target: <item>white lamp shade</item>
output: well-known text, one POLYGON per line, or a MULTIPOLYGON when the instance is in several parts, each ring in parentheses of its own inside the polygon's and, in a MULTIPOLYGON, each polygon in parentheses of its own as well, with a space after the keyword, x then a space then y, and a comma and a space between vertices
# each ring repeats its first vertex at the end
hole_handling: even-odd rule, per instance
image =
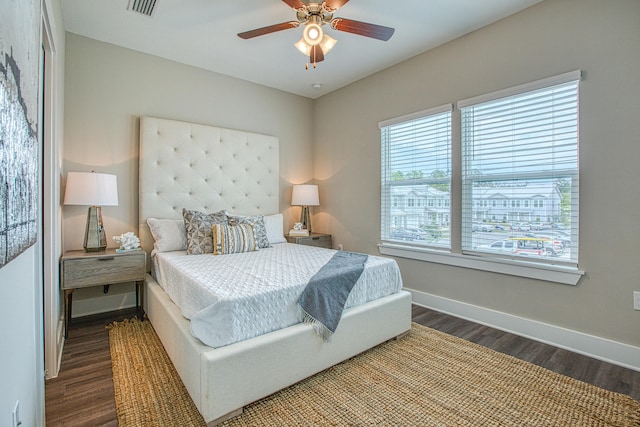
POLYGON ((318 206, 319 204, 318 185, 311 185, 305 184, 303 185, 294 185, 293 187, 291 204, 297 206, 318 206))
POLYGON ((64 200, 64 205, 106 206, 117 206, 118 202, 117 179, 116 175, 91 172, 68 172, 64 200))

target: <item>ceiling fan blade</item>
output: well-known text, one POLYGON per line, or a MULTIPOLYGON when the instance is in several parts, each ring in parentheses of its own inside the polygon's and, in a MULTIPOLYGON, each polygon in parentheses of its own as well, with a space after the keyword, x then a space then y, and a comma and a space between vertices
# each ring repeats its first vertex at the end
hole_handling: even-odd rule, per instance
POLYGON ((311 46, 310 57, 310 63, 314 63, 320 62, 324 60, 324 54, 320 46, 315 45, 317 46, 311 46))
POLYGON ((331 22, 331 27, 337 30, 351 33, 384 41, 389 40, 395 31, 393 28, 343 18, 334 18, 331 22))
POLYGON ((240 33, 238 33, 239 38, 248 39, 268 34, 279 31, 297 27, 301 24, 296 21, 291 21, 289 22, 285 22, 264 27, 240 33))
POLYGON ((330 10, 334 11, 345 5, 349 0, 325 0, 325 4, 330 10))
POLYGON ((297 10, 306 6, 305 5, 301 0, 283 0, 283 2, 284 2, 292 8, 296 10, 297 10))

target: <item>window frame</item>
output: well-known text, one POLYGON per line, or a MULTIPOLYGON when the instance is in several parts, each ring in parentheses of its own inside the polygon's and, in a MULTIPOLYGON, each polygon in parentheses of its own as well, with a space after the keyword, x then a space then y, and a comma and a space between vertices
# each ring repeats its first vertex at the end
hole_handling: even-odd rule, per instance
MULTIPOLYGON (((398 239, 391 239, 392 218, 391 209, 394 196, 391 189, 395 187, 436 184, 446 182, 451 190, 451 176, 440 178, 426 177, 402 183, 397 183, 392 179, 394 172, 389 164, 389 142, 385 142, 385 129, 391 126, 399 124, 406 124, 417 120, 448 113, 448 170, 451 171, 452 156, 451 151, 452 144, 451 140, 453 103, 450 103, 400 117, 379 122, 378 126, 381 132, 381 201, 380 210, 381 214, 380 235, 381 240, 397 244, 398 239)), ((451 250, 451 225, 449 219, 451 215, 451 191, 449 191, 449 201, 446 205, 447 212, 441 214, 447 219, 448 233, 447 245, 428 242, 413 243, 413 246, 438 250, 451 250)), ((438 195, 426 195, 422 204, 426 208, 436 209, 438 195)), ((407 197, 407 208, 413 208, 421 203, 414 203, 414 206, 408 206, 409 195, 407 197)))
MULTIPOLYGON (((578 268, 578 262, 539 262, 539 260, 510 259, 501 257, 494 257, 485 253, 477 254, 471 251, 463 251, 460 243, 463 238, 462 228, 464 224, 452 224, 450 220, 450 248, 433 248, 415 245, 405 242, 390 241, 383 239, 378 246, 381 254, 454 266, 523 277, 570 285, 576 285, 585 272, 578 268)), ((463 100, 457 102, 458 118, 460 118, 460 109, 465 106, 565 83, 581 80, 581 70, 570 72, 518 86, 463 100)), ((452 186, 455 179, 462 179, 461 171, 453 172, 457 175, 451 177, 449 204, 454 200, 462 196, 463 189, 452 186)), ((451 135, 461 134, 461 120, 455 120, 452 113, 451 128, 451 135)), ((425 113, 420 112, 410 115, 378 123, 381 129, 384 124, 425 113)), ((462 140, 452 141, 452 150, 455 154, 454 143, 460 144, 460 156, 462 156, 462 140)), ((572 237, 577 243, 577 225, 572 232, 572 237)), ((450 207, 449 218, 457 219, 450 207)), ((510 204, 505 198, 499 205, 510 204)), ((571 202, 576 204, 575 208, 577 213, 577 198, 571 202)), ((534 205, 526 200, 525 204, 534 205)), ((579 178, 576 171, 575 179, 579 178)), ((576 191, 579 185, 577 180, 576 191)))
MULTIPOLYGON (((531 263, 566 265, 570 267, 578 267, 578 201, 579 185, 578 158, 579 91, 580 71, 568 73, 458 102, 461 117, 460 126, 461 130, 462 174, 462 253, 492 258, 522 259, 525 255, 531 263), (509 254, 505 252, 495 253, 489 248, 476 245, 476 238, 473 234, 471 224, 474 219, 474 208, 476 200, 480 202, 480 207, 486 207, 483 203, 486 199, 475 196, 476 183, 502 183, 507 186, 522 183, 537 185, 541 188, 548 187, 551 195, 555 194, 553 182, 559 179, 568 179, 571 184, 571 204, 570 227, 572 238, 569 258, 551 257, 516 252, 509 254), (518 127, 522 125, 521 118, 511 112, 513 99, 519 107, 525 106, 527 115, 535 112, 536 116, 543 111, 540 107, 540 94, 542 90, 544 103, 556 95, 555 88, 562 87, 559 97, 564 96, 568 84, 571 90, 575 89, 575 109, 560 110, 560 118, 572 118, 575 111, 575 122, 571 121, 565 123, 575 124, 575 153, 572 144, 568 153, 575 154, 570 163, 566 164, 547 161, 558 147, 563 148, 563 144, 574 139, 559 139, 561 145, 555 146, 555 139, 548 138, 541 141, 554 144, 549 146, 550 152, 543 152, 545 161, 540 163, 539 168, 524 170, 510 166, 505 171, 501 168, 515 160, 521 160, 539 150, 538 146, 522 148, 518 147, 509 152, 509 157, 505 157, 497 162, 490 160, 489 166, 500 168, 481 175, 473 172, 478 168, 474 163, 479 155, 483 158, 485 149, 492 150, 501 147, 493 123, 497 118, 492 115, 489 123, 488 134, 481 134, 480 138, 471 133, 467 141, 465 132, 476 132, 476 114, 480 114, 480 120, 486 120, 486 108, 492 114, 499 108, 497 117, 507 123, 514 118, 519 121, 511 123, 518 127), (480 108, 479 113, 474 111, 476 106, 480 108), (468 119, 468 127, 464 126, 468 119)), ((536 222, 536 218, 529 218, 522 208, 525 203, 522 193, 515 191, 510 201, 511 223, 536 222)), ((521 130, 532 132, 545 128, 556 119, 555 115, 544 120, 539 127, 533 127, 527 121, 521 130)), ((534 207, 541 211, 548 209, 544 199, 534 194, 534 207)), ((571 101, 569 104, 551 104, 556 108, 574 105, 571 101)), ((479 121, 479 132, 487 131, 479 121)), ((558 196, 558 213, 561 209, 560 195, 558 196)), ((503 141, 509 143, 511 139, 507 138, 503 141)), ((556 127, 551 128, 555 133, 556 127)))

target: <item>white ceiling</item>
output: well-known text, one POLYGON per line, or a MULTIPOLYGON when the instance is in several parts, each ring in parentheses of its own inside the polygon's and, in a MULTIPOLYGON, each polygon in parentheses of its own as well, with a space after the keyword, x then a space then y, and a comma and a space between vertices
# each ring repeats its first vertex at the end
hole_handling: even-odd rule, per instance
POLYGON ((253 82, 310 98, 318 97, 524 9, 542 0, 351 0, 335 13, 334 17, 341 17, 395 28, 395 33, 389 41, 385 42, 323 27, 327 33, 339 41, 316 68, 304 69, 308 59, 292 45, 301 38, 302 26, 246 40, 239 38, 237 33, 273 24, 296 20, 294 10, 281 0, 157 0, 153 15, 149 17, 127 10, 129 0, 62 0, 64 27, 69 32, 253 82), (311 86, 317 83, 323 85, 319 90, 311 86))

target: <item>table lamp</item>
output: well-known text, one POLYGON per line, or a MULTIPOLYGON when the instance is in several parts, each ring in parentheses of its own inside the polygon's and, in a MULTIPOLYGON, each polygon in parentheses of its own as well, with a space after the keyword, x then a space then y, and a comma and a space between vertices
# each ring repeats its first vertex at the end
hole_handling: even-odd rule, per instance
POLYGON ((318 185, 313 185, 306 184, 302 185, 294 185, 293 187, 291 204, 295 206, 302 206, 300 221, 310 234, 312 231, 310 215, 310 206, 318 206, 319 204, 318 185))
POLYGON ((102 221, 101 210, 102 206, 118 206, 117 176, 115 175, 92 172, 68 172, 64 200, 64 205, 84 205, 89 206, 83 246, 86 252, 91 252, 104 251, 107 245, 105 232, 102 221))

